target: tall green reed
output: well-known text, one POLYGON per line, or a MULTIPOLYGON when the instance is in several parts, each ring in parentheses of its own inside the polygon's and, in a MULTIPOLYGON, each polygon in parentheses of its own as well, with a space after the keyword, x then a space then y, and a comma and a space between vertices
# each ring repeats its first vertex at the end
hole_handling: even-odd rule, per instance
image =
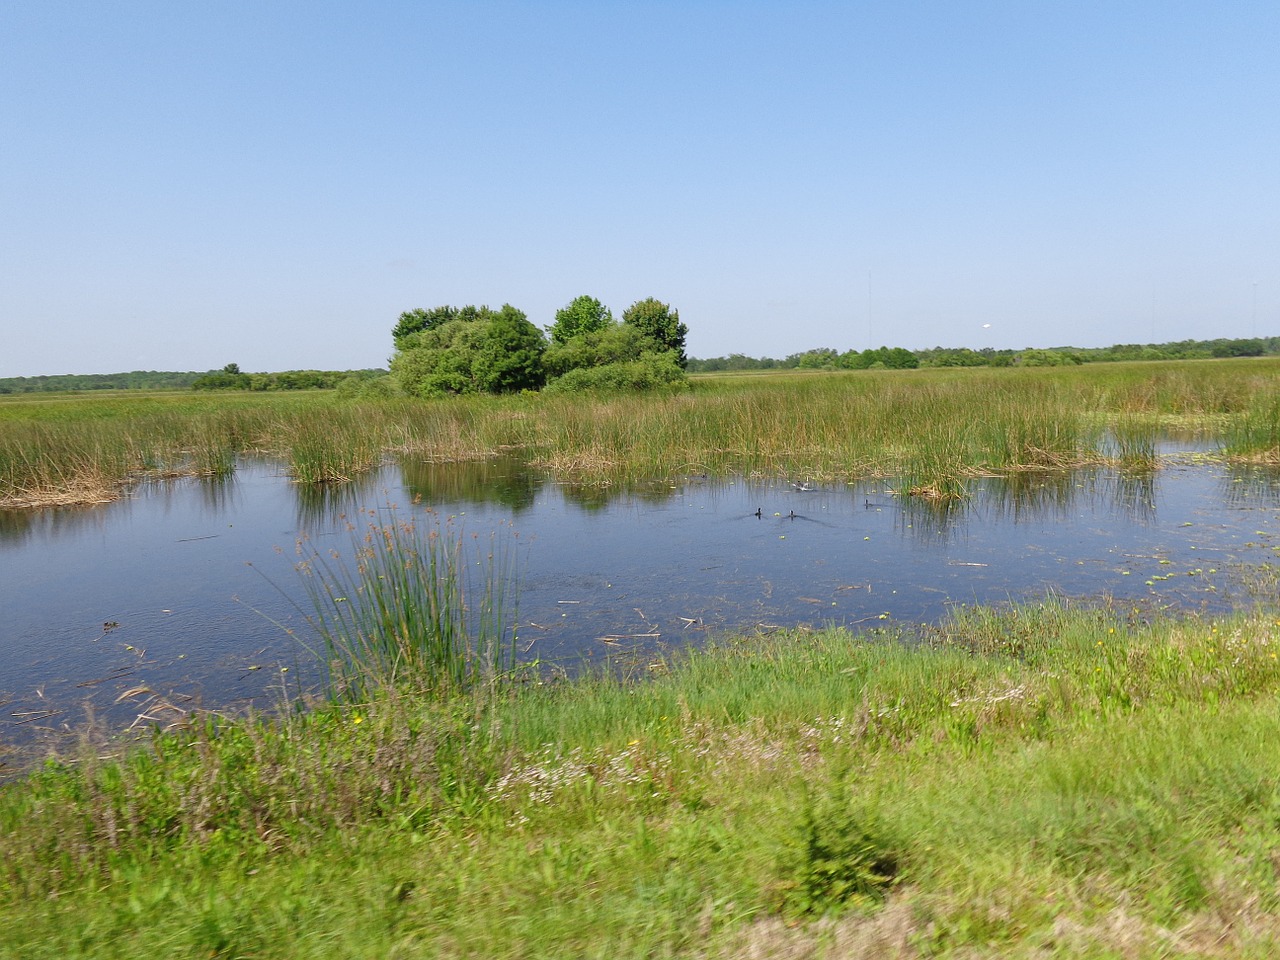
POLYGON ((1240 415, 1230 421, 1222 438, 1223 452, 1230 458, 1241 461, 1259 463, 1280 463, 1280 395, 1274 393, 1258 395, 1240 415))
POLYGON ((437 697, 490 691, 514 669, 516 637, 513 559, 507 544, 495 533, 487 544, 431 514, 405 519, 389 508, 364 514, 365 528, 352 527, 351 554, 323 553, 308 541, 299 545, 304 557, 298 565, 313 611, 309 619, 322 642, 331 698, 340 701, 359 702, 393 690, 437 697))
POLYGON ((1113 448, 1113 455, 1123 469, 1134 471, 1151 470, 1157 466, 1157 453, 1158 431, 1157 426, 1149 421, 1130 417, 1122 417, 1112 424, 1110 432, 1110 441, 1113 448))
POLYGON ((362 418, 356 408, 340 408, 327 411, 324 417, 298 413, 275 427, 276 440, 285 446, 292 474, 300 483, 327 483, 348 481, 373 468, 380 460, 384 444, 380 423, 362 418))

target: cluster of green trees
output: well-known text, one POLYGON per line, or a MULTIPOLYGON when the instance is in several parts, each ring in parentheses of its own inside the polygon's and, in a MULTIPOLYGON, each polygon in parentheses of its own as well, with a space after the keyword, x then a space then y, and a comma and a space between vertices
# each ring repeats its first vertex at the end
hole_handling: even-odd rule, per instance
POLYGON ((889 348, 882 346, 877 349, 867 349, 860 352, 851 350, 839 356, 839 366, 844 369, 914 369, 920 365, 919 360, 913 352, 900 347, 889 348))
POLYGON ((791 355, 781 360, 767 358, 755 359, 732 353, 729 357, 689 361, 689 369, 694 372, 705 372, 780 369, 804 369, 811 370, 912 369, 921 365, 917 355, 906 348, 882 346, 874 349, 852 350, 841 353, 832 348, 817 348, 791 355))
POLYGON ((990 366, 1011 366, 1017 353, 1009 350, 998 351, 989 347, 978 350, 967 348, 936 348, 914 351, 922 367, 967 367, 990 366))
POLYGON ((680 321, 678 311, 653 298, 637 301, 625 310, 619 322, 598 299, 583 294, 559 310, 545 335, 519 310, 508 303, 496 311, 486 306, 420 308, 402 313, 392 331, 395 348, 390 374, 398 389, 411 396, 512 392, 524 390, 645 389, 685 381, 687 325, 680 321))
POLYGON ((221 369, 197 376, 190 386, 196 390, 229 390, 274 391, 332 389, 353 378, 359 380, 384 375, 386 371, 372 370, 346 371, 297 370, 270 373, 244 373, 236 363, 229 363, 221 369))

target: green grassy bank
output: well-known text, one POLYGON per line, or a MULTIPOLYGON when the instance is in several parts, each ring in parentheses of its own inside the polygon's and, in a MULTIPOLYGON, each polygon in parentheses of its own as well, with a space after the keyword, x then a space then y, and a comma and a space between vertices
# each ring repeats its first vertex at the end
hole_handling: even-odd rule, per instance
POLYGON ((130 478, 229 474, 240 456, 258 454, 282 459, 299 481, 321 483, 348 480, 391 456, 434 461, 479 460, 513 450, 568 482, 610 484, 699 473, 836 480, 889 477, 901 493, 948 497, 962 495, 966 478, 1109 462, 1140 469, 1153 465, 1156 437, 1172 429, 1216 440, 1225 456, 1241 461, 1280 462, 1280 359, 1253 359, 1093 365, 1069 368, 886 371, 696 378, 686 390, 641 394, 473 397, 425 401, 343 401, 332 393, 208 395, 181 394, 0 400, 0 507, 111 499, 130 478))
POLYGON ((632 664, 637 680, 590 678, 423 699, 392 695, 270 720, 202 719, 117 759, 90 746, 0 790, 0 957, 393 957, 1273 957, 1280 946, 1280 641, 1272 614, 1146 622, 1131 609, 1086 610, 1050 603, 1003 611, 963 610, 912 644, 881 633, 790 632, 723 642, 705 651, 632 664))

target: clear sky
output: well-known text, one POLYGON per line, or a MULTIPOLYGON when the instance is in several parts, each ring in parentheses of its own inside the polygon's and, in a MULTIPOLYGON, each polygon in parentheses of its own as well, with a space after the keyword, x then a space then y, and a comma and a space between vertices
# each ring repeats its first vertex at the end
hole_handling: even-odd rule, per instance
POLYGON ((349 368, 384 365, 398 312, 418 306, 513 303, 541 327, 571 298, 589 292, 615 310, 652 295, 680 309, 691 355, 784 355, 815 347, 1054 346, 1280 334, 1280 3, 1193 0, 876 0, 851 2, 431 2, 427 0, 9 0, 0 7, 0 376, 135 370, 349 368))

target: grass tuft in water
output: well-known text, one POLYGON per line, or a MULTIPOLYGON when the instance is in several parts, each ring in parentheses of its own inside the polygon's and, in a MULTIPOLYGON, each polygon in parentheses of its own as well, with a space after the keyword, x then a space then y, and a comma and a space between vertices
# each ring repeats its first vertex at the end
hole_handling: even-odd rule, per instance
POLYGON ((1157 444, 1159 437, 1159 427, 1149 420, 1134 418, 1120 418, 1111 426, 1110 437, 1115 453, 1115 459, 1121 468, 1128 471, 1153 471, 1158 465, 1157 444))
POLYGON ((347 482, 375 467, 381 458, 381 438, 367 425, 363 424, 348 411, 333 412, 323 419, 300 416, 290 425, 279 428, 282 435, 288 437, 287 455, 292 475, 301 483, 336 483, 347 482))
POLYGON ((1239 462, 1270 464, 1280 463, 1280 398, 1273 393, 1254 398, 1246 410, 1229 422, 1222 440, 1223 451, 1230 458, 1239 462))
POLYGON ((365 529, 353 528, 351 555, 320 552, 306 542, 299 546, 305 555, 299 566, 314 611, 311 620, 323 643, 332 698, 341 702, 361 702, 388 691, 407 691, 441 697, 490 687, 513 668, 515 648, 514 593, 509 555, 495 534, 487 545, 429 514, 424 520, 400 518, 391 507, 384 513, 370 511, 365 529))

